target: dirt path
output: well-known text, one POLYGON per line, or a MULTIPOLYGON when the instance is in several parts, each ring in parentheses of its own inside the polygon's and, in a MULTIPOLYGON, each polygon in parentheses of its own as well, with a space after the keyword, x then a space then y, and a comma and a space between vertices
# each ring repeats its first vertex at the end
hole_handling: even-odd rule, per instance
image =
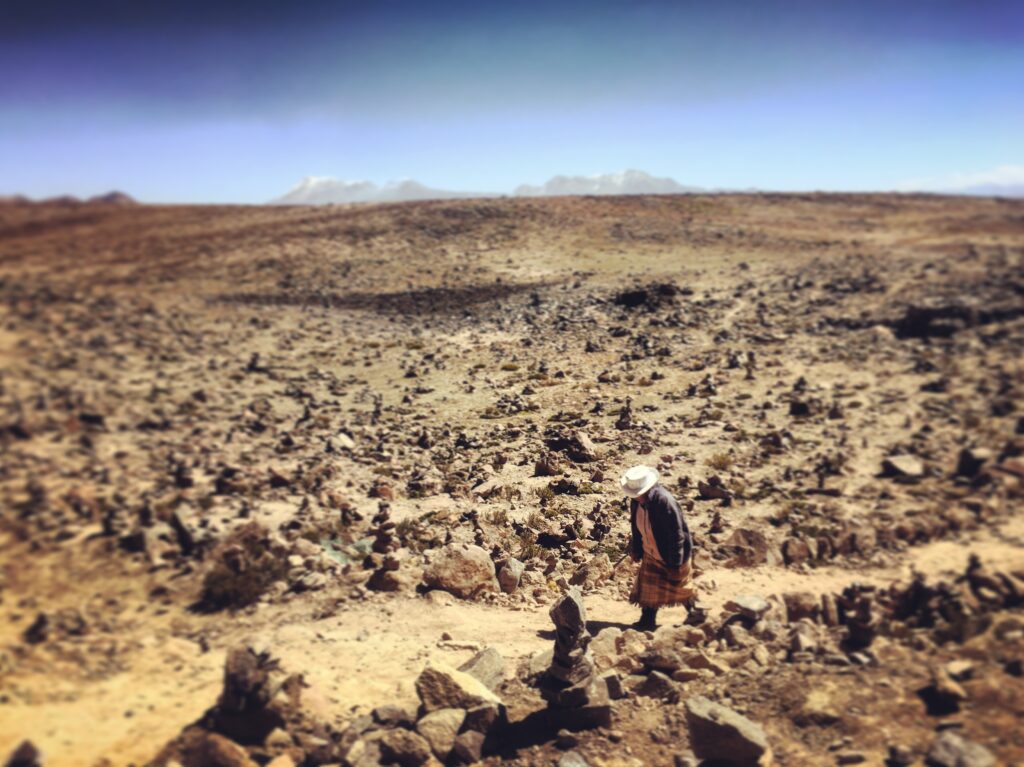
MULTIPOLYGON (((13 748, 23 737, 29 737, 48 754, 48 764, 90 767, 105 757, 112 766, 137 764, 152 756, 155 744, 167 741, 214 703, 219 692, 224 651, 235 642, 247 640, 272 648, 286 668, 300 668, 313 688, 311 698, 331 719, 342 720, 389 702, 415 706, 414 678, 429 660, 458 665, 472 656, 475 647, 493 646, 507 659, 510 673, 519 661, 551 646, 546 605, 519 610, 461 600, 442 606, 416 596, 349 604, 332 617, 312 621, 308 603, 268 607, 232 624, 230 630, 216 636, 216 645, 204 653, 195 641, 163 635, 133 636, 143 645, 122 673, 85 685, 53 678, 24 680, 31 683, 37 703, 21 702, 7 704, 0 725, 0 754, 13 748)), ((884 585, 909 578, 914 570, 932 578, 961 571, 972 551, 995 567, 1019 563, 1024 520, 1015 518, 998 530, 977 532, 969 542, 943 541, 909 549, 897 565, 859 570, 825 566, 805 573, 768 567, 734 569, 710 567, 701 579, 705 601, 715 610, 740 593, 775 594, 801 590, 819 593, 834 592, 855 581, 884 585)), ((595 630, 611 624, 626 627, 637 618, 635 609, 607 588, 587 596, 588 619, 595 630)), ((681 608, 662 611, 662 622, 679 621, 683 616, 681 608)), ((207 624, 216 629, 217 618, 210 618, 207 624)))

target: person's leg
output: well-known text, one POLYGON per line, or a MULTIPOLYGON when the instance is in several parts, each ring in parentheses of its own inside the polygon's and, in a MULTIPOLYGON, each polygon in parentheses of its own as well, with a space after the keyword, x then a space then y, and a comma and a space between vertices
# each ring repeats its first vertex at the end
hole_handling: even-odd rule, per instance
POLYGON ((642 609, 641 618, 639 622, 639 626, 644 629, 648 629, 653 630, 656 626, 656 619, 658 608, 652 607, 644 607, 642 609))

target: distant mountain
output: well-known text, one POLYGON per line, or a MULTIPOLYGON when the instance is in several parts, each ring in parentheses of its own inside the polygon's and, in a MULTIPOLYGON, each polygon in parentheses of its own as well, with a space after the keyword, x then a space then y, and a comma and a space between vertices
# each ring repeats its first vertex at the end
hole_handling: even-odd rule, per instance
POLYGON ((84 204, 95 205, 135 205, 139 203, 130 196, 120 191, 112 191, 105 194, 94 196, 84 200, 72 195, 64 195, 47 198, 40 200, 33 200, 23 195, 0 196, 0 204, 34 204, 56 206, 75 206, 84 204))
POLYGON ((1003 165, 976 172, 952 174, 948 176, 908 181, 898 185, 901 192, 926 192, 944 194, 1020 198, 1024 197, 1024 165, 1003 165))
POLYGON ((699 187, 685 186, 670 178, 659 178, 637 170, 627 170, 623 172, 590 176, 555 176, 542 186, 521 185, 513 192, 519 196, 609 195, 660 194, 674 194, 705 191, 699 187))
POLYGON ((130 196, 120 191, 112 191, 102 195, 94 196, 85 201, 89 204, 135 205, 139 203, 130 196))
MULTIPOLYGON (((340 203, 374 203, 416 200, 436 200, 503 196, 499 194, 434 189, 412 180, 391 183, 381 186, 368 181, 346 181, 331 177, 311 177, 305 178, 284 195, 270 202, 285 205, 310 205, 340 203)), ((541 186, 521 185, 515 189, 514 194, 520 196, 612 195, 653 194, 674 194, 706 191, 699 187, 684 186, 670 178, 658 178, 638 170, 628 170, 624 172, 591 176, 555 176, 541 186)))
POLYGON ((374 203, 425 200, 452 199, 491 196, 477 193, 451 191, 430 188, 413 180, 407 180, 389 183, 381 186, 368 181, 345 181, 331 177, 306 177, 286 194, 272 201, 272 204, 291 205, 310 205, 340 203, 374 203))
POLYGON ((979 184, 965 187, 959 190, 946 190, 946 191, 960 194, 980 196, 992 196, 1010 198, 1024 198, 1024 183, 1020 183, 1012 184, 989 183, 985 184, 979 184))

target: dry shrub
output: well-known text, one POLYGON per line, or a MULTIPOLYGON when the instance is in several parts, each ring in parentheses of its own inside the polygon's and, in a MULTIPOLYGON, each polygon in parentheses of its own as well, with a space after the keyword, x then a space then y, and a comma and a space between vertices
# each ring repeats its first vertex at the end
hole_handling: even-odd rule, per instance
POLYGON ((707 464, 711 467, 719 471, 727 471, 733 464, 733 457, 727 453, 716 453, 707 460, 707 464))
POLYGON ((284 578, 287 572, 286 558, 271 551, 268 530, 254 521, 237 528, 229 534, 215 552, 215 562, 204 578, 200 606, 209 611, 240 608, 255 603, 270 587, 274 582, 284 578))

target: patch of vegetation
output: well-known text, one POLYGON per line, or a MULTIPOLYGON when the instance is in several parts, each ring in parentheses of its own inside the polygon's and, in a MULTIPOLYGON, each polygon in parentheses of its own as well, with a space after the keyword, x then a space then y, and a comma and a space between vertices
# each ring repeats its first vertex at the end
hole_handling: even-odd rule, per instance
POLYGON ((398 537, 403 541, 415 535, 418 531, 420 524, 420 520, 412 517, 408 517, 396 523, 395 530, 398 537))
POLYGON ((256 522, 252 522, 235 529, 221 544, 216 555, 216 562, 204 577, 200 605, 203 609, 211 611, 241 608, 255 603, 270 587, 274 582, 286 578, 287 564, 285 558, 275 555, 270 549, 268 531, 256 522))
POLYGON ((525 563, 533 559, 542 557, 544 550, 539 544, 533 542, 531 543, 524 543, 519 552, 517 558, 525 563))
POLYGON ((544 487, 538 488, 534 491, 543 504, 552 500, 555 495, 554 489, 550 486, 546 486, 544 487))
POLYGON ((545 517, 537 511, 533 511, 528 516, 525 521, 526 526, 532 528, 540 528, 545 526, 545 517))
POLYGON ((628 543, 628 539, 623 537, 615 540, 610 540, 606 538, 597 545, 593 550, 595 555, 606 554, 614 565, 627 553, 628 543))
POLYGON ((510 362, 506 362, 501 364, 500 368, 502 371, 511 372, 518 371, 521 367, 516 363, 510 362))
POLYGON ((507 509, 495 509, 485 514, 485 519, 488 523, 497 527, 503 527, 508 525, 509 518, 507 509))
POLYGON ((530 559, 542 557, 545 551, 537 542, 537 537, 536 533, 529 529, 524 529, 519 535, 520 547, 516 557, 522 561, 527 563, 530 559))
POLYGON ((719 471, 725 471, 733 466, 734 460, 732 456, 723 452, 714 454, 706 461, 707 465, 719 471))

